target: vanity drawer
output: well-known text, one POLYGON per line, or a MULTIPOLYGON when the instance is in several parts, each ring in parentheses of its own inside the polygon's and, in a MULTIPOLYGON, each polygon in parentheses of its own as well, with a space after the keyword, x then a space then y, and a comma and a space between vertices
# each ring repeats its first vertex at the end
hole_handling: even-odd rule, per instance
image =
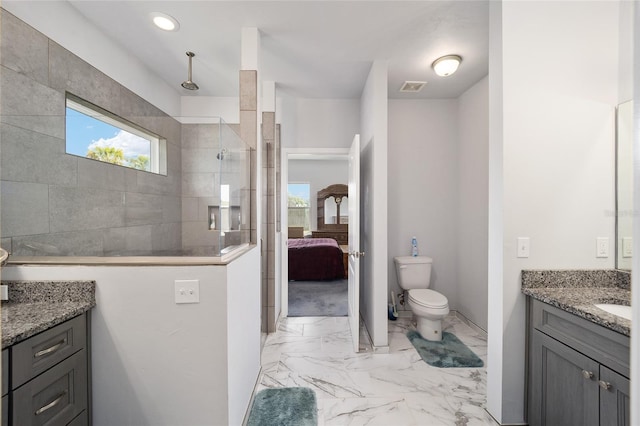
POLYGON ((13 391, 12 425, 67 425, 87 408, 87 380, 86 357, 85 351, 81 350, 49 370, 13 391))
POLYGON ((630 349, 628 337, 553 306, 531 298, 529 306, 532 324, 534 328, 570 346, 589 357, 611 368, 624 376, 629 377, 629 353, 630 349))
POLYGON ((11 388, 15 389, 59 362, 86 347, 86 315, 81 315, 51 328, 11 347, 11 366, 12 370, 11 381, 11 388))

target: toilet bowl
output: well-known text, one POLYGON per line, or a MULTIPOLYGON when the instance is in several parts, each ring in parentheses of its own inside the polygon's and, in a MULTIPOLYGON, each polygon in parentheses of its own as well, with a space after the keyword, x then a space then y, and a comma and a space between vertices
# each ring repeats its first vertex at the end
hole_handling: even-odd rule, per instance
POLYGON ((440 341, 442 337, 442 319, 449 314, 448 300, 445 296, 434 290, 429 289, 432 259, 425 256, 403 256, 394 258, 398 282, 401 288, 408 291, 408 302, 416 321, 416 328, 423 338, 433 341, 440 341))

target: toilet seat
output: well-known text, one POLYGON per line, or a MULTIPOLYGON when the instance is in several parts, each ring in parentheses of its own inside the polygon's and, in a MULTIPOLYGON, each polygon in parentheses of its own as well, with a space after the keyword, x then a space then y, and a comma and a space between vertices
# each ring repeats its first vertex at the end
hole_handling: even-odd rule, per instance
POLYGON ((408 291, 409 295, 409 300, 414 303, 423 307, 428 308, 436 308, 434 309, 444 308, 448 306, 448 300, 445 296, 438 292, 433 290, 427 289, 412 289, 408 291))

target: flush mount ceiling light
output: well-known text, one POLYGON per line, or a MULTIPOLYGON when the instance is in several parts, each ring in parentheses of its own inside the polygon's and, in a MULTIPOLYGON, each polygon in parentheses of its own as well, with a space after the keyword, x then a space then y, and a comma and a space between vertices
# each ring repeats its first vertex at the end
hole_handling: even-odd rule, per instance
POLYGON ((150 15, 153 22, 157 27, 163 30, 168 31, 178 31, 180 26, 177 20, 171 16, 160 12, 152 12, 150 15))
POLYGON ((448 55, 439 58, 433 62, 432 66, 437 75, 445 77, 449 76, 455 72, 458 68, 462 60, 461 56, 455 55, 448 55))

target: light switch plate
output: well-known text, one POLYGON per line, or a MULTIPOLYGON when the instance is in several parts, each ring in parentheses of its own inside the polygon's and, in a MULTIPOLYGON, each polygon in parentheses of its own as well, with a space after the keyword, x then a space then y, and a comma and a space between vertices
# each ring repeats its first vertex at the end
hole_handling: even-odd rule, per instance
POLYGON ((633 244, 632 237, 623 237, 622 240, 622 257, 625 258, 629 258, 633 257, 633 244))
POLYGON ((175 280, 175 304, 199 303, 199 280, 175 280))
POLYGON ((596 257, 599 258, 605 258, 609 257, 609 238, 607 237, 597 237, 597 246, 596 257))
POLYGON ((530 241, 529 237, 521 237, 517 238, 517 257, 520 258, 528 258, 530 253, 530 241))
POLYGON ((9 299, 8 294, 8 286, 6 285, 0 285, 0 300, 2 300, 6 301, 9 299))

